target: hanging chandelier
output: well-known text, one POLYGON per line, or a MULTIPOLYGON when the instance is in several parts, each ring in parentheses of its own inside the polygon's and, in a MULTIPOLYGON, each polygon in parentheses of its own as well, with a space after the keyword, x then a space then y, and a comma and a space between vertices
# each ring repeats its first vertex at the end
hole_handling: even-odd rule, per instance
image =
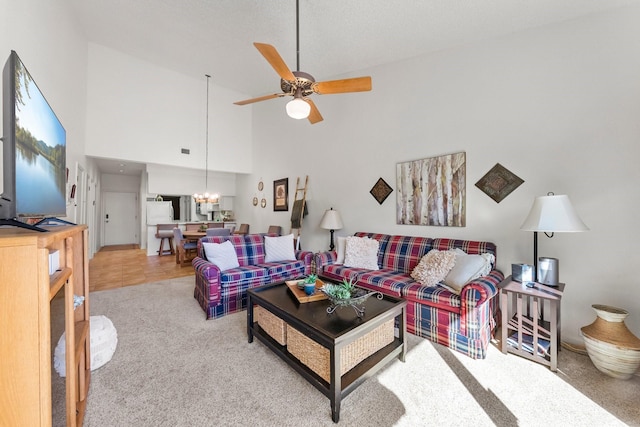
POLYGON ((207 79, 206 92, 206 124, 205 147, 205 192, 200 194, 201 193, 195 193, 193 197, 196 203, 218 203, 219 195, 214 193, 210 194, 208 191, 208 157, 209 123, 209 82, 211 75, 205 74, 207 79))

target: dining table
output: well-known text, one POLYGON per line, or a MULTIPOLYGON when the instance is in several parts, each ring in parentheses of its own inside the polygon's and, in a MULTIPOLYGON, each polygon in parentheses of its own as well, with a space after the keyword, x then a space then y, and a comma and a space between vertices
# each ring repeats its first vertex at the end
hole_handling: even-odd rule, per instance
MULTIPOLYGON (((206 231, 194 230, 185 230, 181 232, 185 240, 197 242, 199 239, 206 236, 206 231)), ((176 263, 180 264, 178 251, 176 251, 176 263)))
POLYGON ((206 231, 192 230, 186 231, 186 230, 182 232, 184 238, 188 240, 191 240, 196 241, 201 238, 206 236, 206 231))

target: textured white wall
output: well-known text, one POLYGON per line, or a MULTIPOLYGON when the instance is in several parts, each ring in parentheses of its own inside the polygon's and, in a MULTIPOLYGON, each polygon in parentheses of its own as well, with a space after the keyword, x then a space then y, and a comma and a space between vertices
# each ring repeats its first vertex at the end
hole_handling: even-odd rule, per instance
POLYGON ((141 176, 133 176, 110 174, 101 174, 101 181, 102 191, 115 192, 138 193, 141 185, 141 176))
MULTIPOLYGON (((0 35, 0 64, 3 68, 11 50, 16 51, 66 130, 67 153, 66 162, 70 170, 69 181, 74 184, 76 163, 85 164, 84 155, 84 143, 86 100, 86 75, 87 46, 80 28, 67 12, 68 7, 58 0, 44 2, 36 0, 24 0, 18 1, 0 0, 0 35)), ((68 206, 67 216, 74 221, 73 206, 68 206)), ((0 160, 0 171, 3 164, 0 160)), ((92 171, 87 169, 91 176, 92 171)))
MULTIPOLYGON (((329 233, 317 227, 326 208, 339 209, 346 228, 336 233, 345 236, 359 230, 400 234, 485 240, 497 243, 499 268, 510 275, 510 263, 533 263, 532 234, 518 230, 535 197, 551 191, 568 195, 591 232, 557 234, 551 240, 540 234, 539 255, 560 258, 560 279, 568 284, 563 302, 563 339, 581 343, 579 328, 592 322, 595 316, 590 304, 603 303, 629 309, 628 326, 640 336, 640 301, 636 296, 638 287, 636 237, 640 231, 634 212, 640 206, 638 157, 640 134, 640 7, 630 7, 517 34, 363 71, 354 75, 372 75, 373 91, 369 93, 318 96, 314 99, 326 121, 315 125, 289 119, 284 112, 284 98, 254 105, 254 172, 238 180, 237 217, 257 231, 265 231, 269 224, 283 225, 289 231, 289 213, 272 212, 272 180, 289 177, 291 202, 297 176, 310 175, 310 214, 304 222, 303 245, 313 251, 328 248, 329 233), (395 188, 396 163, 465 150, 467 157, 467 227, 458 228, 405 226, 395 224, 395 192, 380 206, 368 192, 380 176, 395 188), (498 162, 526 181, 498 205, 473 185, 498 162), (260 178, 265 182, 266 209, 251 206, 260 178)), ((309 59, 307 72, 313 73, 313 61, 309 59)))
POLYGON ((147 164, 148 193, 154 196, 158 194, 179 195, 191 195, 195 193, 201 193, 208 190, 212 194, 236 196, 236 174, 220 172, 209 171, 207 177, 204 171, 192 169, 172 167, 163 165, 147 164), (205 189, 205 180, 209 184, 205 189))
MULTIPOLYGON (((166 69, 97 44, 89 43, 88 66, 87 136, 86 147, 87 155, 199 169, 205 169, 206 133, 206 78, 197 79, 166 69), (181 154, 181 148, 190 149, 190 154, 181 154)), ((251 110, 232 105, 234 100, 241 99, 244 95, 218 86, 213 75, 209 83, 209 169, 226 172, 249 172, 251 168, 251 110)))

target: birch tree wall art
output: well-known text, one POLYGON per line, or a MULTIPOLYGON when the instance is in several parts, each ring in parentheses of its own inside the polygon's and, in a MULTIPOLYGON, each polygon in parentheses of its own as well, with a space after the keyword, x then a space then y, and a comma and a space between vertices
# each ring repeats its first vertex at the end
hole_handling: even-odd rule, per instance
POLYGON ((396 210, 397 224, 435 226, 451 226, 462 227, 466 226, 466 152, 446 155, 407 162, 398 163, 396 168, 397 188, 397 197, 396 210))

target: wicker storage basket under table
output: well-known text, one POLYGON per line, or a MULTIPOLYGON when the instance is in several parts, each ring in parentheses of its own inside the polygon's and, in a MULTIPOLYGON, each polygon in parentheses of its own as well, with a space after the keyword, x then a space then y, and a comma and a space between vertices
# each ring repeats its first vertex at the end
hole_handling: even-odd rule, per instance
POLYGON ((254 322, 259 324, 262 329, 278 343, 283 346, 287 345, 287 324, 281 319, 265 309, 259 306, 254 306, 254 322))
MULTIPOLYGON (((353 342, 342 348, 340 354, 340 377, 365 359, 394 341, 394 320, 391 319, 353 342)), ((299 331, 287 324, 286 332, 287 350, 295 357, 326 381, 330 382, 330 350, 304 335, 299 331)))

